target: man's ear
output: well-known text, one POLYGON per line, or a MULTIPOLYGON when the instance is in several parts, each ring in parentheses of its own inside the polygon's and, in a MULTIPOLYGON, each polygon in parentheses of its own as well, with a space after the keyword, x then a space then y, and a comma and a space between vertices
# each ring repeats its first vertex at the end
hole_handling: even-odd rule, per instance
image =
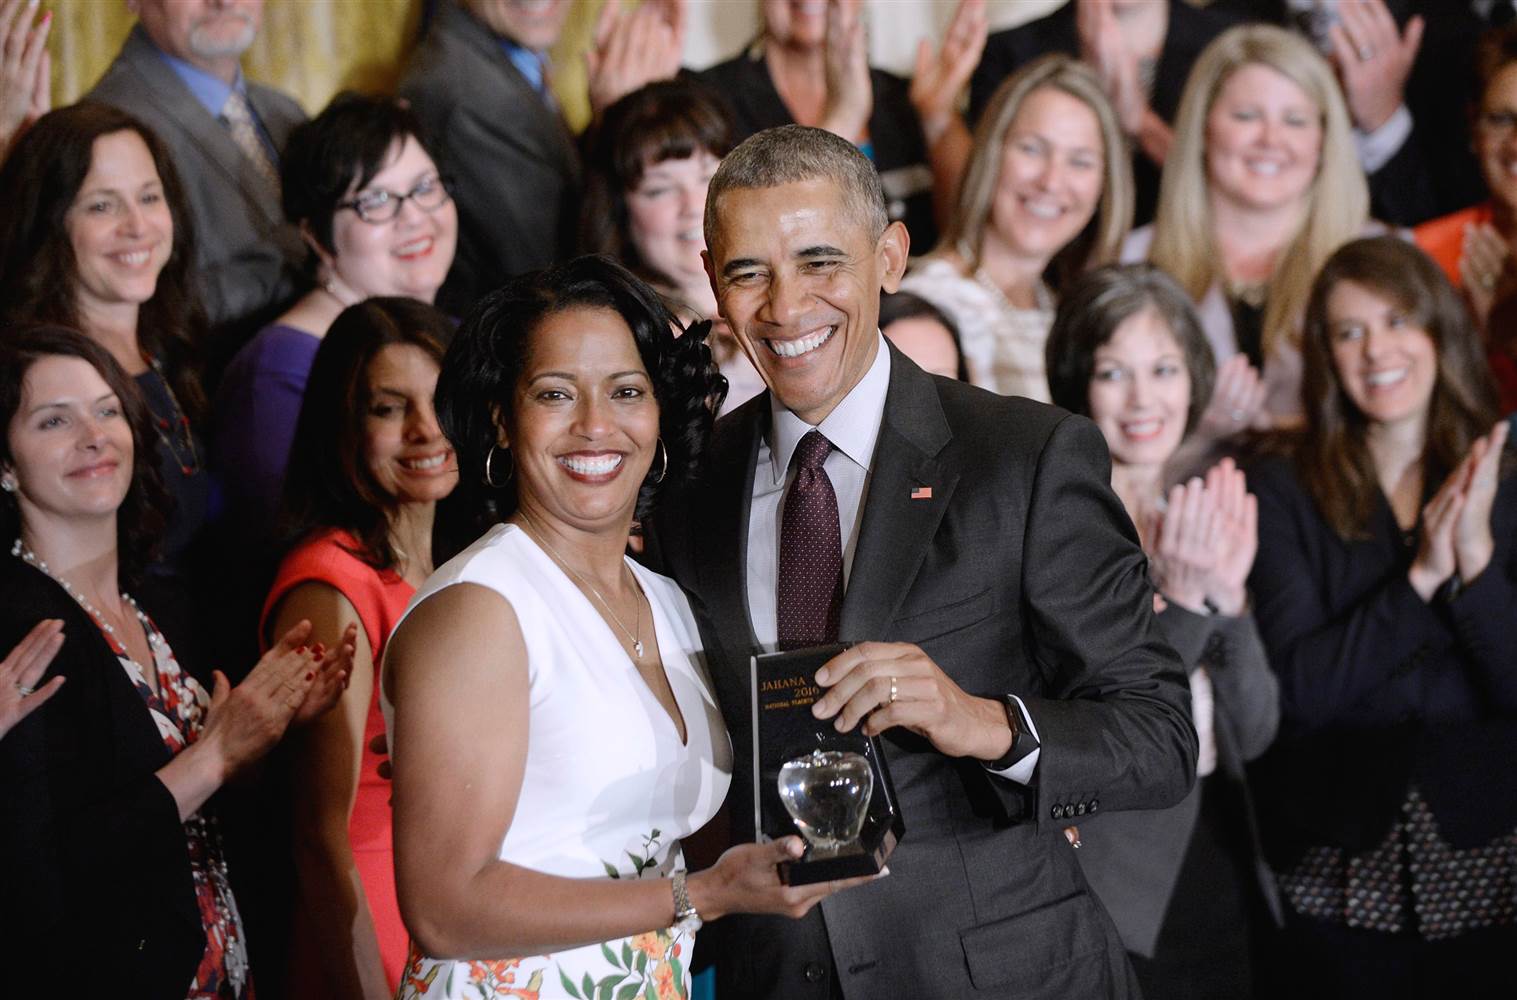
POLYGON ((877 250, 881 263, 881 285, 885 292, 896 292, 906 269, 909 255, 910 237, 905 225, 899 221, 894 221, 887 226, 878 243, 877 250))
POLYGON ((718 287, 715 263, 708 249, 702 249, 701 256, 703 266, 712 290, 713 296, 720 308, 720 297, 718 287))

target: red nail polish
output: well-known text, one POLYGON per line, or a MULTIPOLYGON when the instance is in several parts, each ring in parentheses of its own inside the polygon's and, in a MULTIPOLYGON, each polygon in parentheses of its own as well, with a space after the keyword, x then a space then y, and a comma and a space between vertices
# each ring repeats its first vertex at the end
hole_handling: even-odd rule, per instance
POLYGON ((316 662, 320 662, 323 660, 324 654, 318 651, 313 653, 313 658, 316 662))
POLYGON ((304 645, 296 646, 295 652, 298 654, 302 654, 306 651, 306 647, 304 645))
POLYGON ((313 680, 314 676, 315 676, 314 672, 308 672, 305 676, 305 680, 309 682, 309 681, 313 680))

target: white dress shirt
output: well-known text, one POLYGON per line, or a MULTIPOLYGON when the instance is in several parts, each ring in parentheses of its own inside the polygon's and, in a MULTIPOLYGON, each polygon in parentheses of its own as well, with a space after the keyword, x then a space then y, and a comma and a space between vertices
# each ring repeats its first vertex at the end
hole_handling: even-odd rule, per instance
MULTIPOLYGON (((777 645, 777 599, 779 548, 784 499, 794 478, 790 460, 801 438, 815 428, 834 445, 823 465, 836 495, 840 526, 845 593, 858 538, 859 516, 867 496, 873 454, 883 418, 892 360, 882 335, 877 333, 876 356, 867 373, 817 426, 809 425, 770 394, 771 420, 769 433, 760 441, 751 493, 746 574, 748 609, 755 636, 765 650, 773 651, 777 645)), ((1041 747, 1009 769, 995 773, 1024 784, 1032 781, 1041 747)), ((1031 735, 1037 739, 1036 725, 1030 725, 1031 735)), ((1023 703, 1023 715, 1032 721, 1023 703)))

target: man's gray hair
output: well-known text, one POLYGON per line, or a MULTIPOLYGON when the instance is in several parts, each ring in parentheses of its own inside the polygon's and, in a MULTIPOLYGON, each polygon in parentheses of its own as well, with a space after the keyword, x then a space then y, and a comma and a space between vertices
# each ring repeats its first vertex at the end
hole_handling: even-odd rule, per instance
POLYGON ((742 142, 724 158, 709 185, 704 218, 704 236, 710 248, 716 231, 716 210, 723 195, 733 189, 761 189, 824 178, 836 183, 845 201, 848 215, 864 226, 871 239, 878 239, 888 224, 883 187, 873 164, 852 144, 827 130, 799 125, 788 125, 762 130, 742 142))

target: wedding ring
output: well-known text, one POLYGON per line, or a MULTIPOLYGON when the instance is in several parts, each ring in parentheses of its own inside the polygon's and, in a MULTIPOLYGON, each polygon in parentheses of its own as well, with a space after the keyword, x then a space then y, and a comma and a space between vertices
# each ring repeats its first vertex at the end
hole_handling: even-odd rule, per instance
POLYGON ((1235 423, 1242 423, 1245 419, 1246 415, 1245 411, 1239 409, 1230 410, 1230 418, 1235 423))
POLYGON ((1358 56, 1362 62, 1367 62, 1372 60, 1375 56, 1376 52, 1374 48, 1370 46, 1363 46, 1358 51, 1358 56))
POLYGON ((1489 274, 1483 274, 1479 276, 1478 281, 1483 290, 1490 291, 1495 287, 1496 282, 1495 277, 1489 274))
POLYGON ((892 676, 890 680, 890 691, 888 703, 892 704, 896 702, 898 693, 897 684, 897 679, 892 676))
POLYGON ((35 693, 35 689, 34 687, 18 682, 14 685, 22 697, 28 697, 35 693))

